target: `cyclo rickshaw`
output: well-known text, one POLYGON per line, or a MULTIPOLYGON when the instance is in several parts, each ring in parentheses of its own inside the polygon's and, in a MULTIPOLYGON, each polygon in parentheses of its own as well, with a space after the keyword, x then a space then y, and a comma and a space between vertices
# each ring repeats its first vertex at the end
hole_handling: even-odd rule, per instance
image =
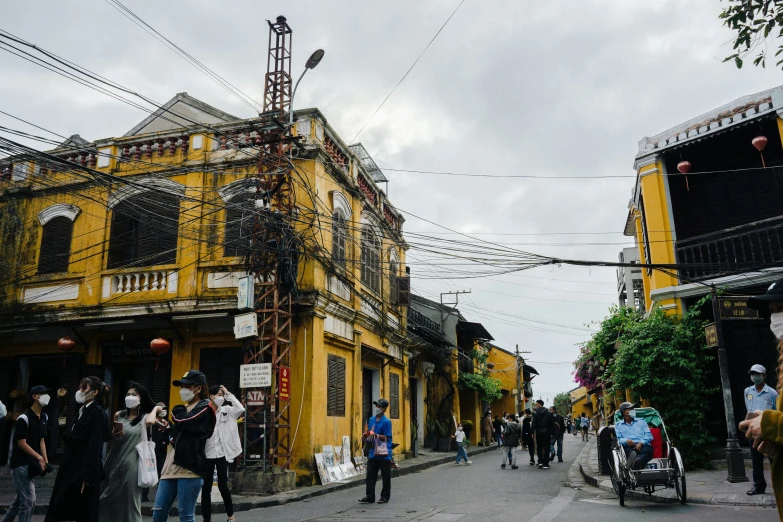
MULTIPOLYGON (((679 452, 671 443, 665 428, 663 420, 657 410, 649 408, 635 408, 637 418, 646 421, 653 436, 653 457, 644 469, 629 469, 626 462, 626 456, 622 446, 622 442, 613 437, 610 459, 612 485, 618 497, 620 505, 624 506, 625 494, 627 490, 641 489, 650 495, 658 488, 674 488, 679 502, 685 505, 686 499, 686 483, 685 472, 682 459, 679 452)), ((614 419, 616 425, 623 422, 622 413, 617 411, 614 419)))

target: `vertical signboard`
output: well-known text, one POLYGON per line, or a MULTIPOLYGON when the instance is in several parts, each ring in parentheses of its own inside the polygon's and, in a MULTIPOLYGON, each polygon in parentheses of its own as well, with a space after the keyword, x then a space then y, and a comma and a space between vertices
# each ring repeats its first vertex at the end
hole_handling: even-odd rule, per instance
POLYGON ((278 376, 278 395, 280 400, 285 401, 290 401, 290 375, 291 369, 288 367, 280 366, 278 376))

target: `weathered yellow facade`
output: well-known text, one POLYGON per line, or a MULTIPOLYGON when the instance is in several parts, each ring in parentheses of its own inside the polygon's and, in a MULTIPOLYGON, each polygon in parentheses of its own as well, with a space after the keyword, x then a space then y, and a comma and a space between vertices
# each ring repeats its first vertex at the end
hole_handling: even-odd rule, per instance
MULTIPOLYGON (((247 271, 242 257, 227 255, 227 215, 235 197, 254 192, 253 175, 258 170, 257 119, 240 120, 181 93, 166 105, 172 114, 184 111, 198 123, 162 121, 158 112, 125 136, 90 142, 73 138, 45 157, 31 153, 0 164, 0 172, 13 173, 0 184, 0 251, 2 276, 10 282, 0 286, 0 367, 0 386, 21 390, 45 378, 49 384, 68 388, 67 401, 52 401, 50 418, 72 418, 74 383, 82 376, 98 372, 114 388, 113 409, 117 409, 122 381, 143 371, 155 398, 173 405, 180 402, 178 391, 169 383, 192 368, 204 370, 211 385, 236 381, 243 343, 231 332, 237 308, 237 278, 247 271), (155 194, 178 201, 176 255, 171 264, 108 267, 116 207, 138 199, 147 213, 156 214, 149 202, 155 194), (48 220, 65 217, 73 223, 66 271, 39 274, 43 232, 48 220), (149 351, 149 341, 157 336, 171 340, 171 351, 158 357, 149 351), (58 339, 68 336, 78 341, 78 349, 65 355, 58 347, 58 339)), ((397 402, 392 422, 397 455, 411 449, 408 354, 405 342, 405 308, 391 304, 395 277, 405 275, 405 242, 402 235, 402 218, 349 147, 344 144, 317 110, 298 111, 295 131, 303 146, 293 158, 297 232, 307 237, 298 268, 298 287, 291 347, 290 418, 293 449, 292 466, 304 484, 313 481, 313 456, 324 444, 340 445, 345 434, 351 437, 353 453, 359 449, 367 402, 382 397, 397 402), (327 414, 329 355, 344 360, 344 412, 327 414), (375 286, 362 283, 364 229, 378 238, 375 286), (338 212, 345 222, 344 263, 334 263, 332 230, 338 212), (365 370, 373 375, 372 390, 362 381, 365 370)))

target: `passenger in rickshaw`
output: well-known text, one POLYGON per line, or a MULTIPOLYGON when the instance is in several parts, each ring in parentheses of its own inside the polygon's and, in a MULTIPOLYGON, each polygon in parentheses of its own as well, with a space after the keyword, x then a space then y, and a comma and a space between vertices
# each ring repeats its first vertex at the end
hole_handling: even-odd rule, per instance
POLYGON ((635 405, 629 402, 623 402, 619 408, 623 417, 623 421, 615 425, 615 433, 618 443, 624 450, 626 457, 627 467, 630 469, 644 469, 653 457, 653 448, 652 446, 653 436, 646 422, 642 419, 636 419, 635 405))

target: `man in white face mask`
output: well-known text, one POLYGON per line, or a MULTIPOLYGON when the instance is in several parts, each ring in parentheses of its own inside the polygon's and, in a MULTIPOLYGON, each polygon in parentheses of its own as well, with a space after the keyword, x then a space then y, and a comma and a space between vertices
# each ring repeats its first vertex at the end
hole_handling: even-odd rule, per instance
MULTIPOLYGON (((754 364, 748 372, 753 385, 746 388, 744 394, 746 409, 748 413, 767 410, 774 410, 779 393, 765 383, 766 377, 766 371, 765 367, 759 364, 754 364)), ((751 446, 751 452, 753 475, 753 487, 746 493, 750 495, 764 494, 767 486, 764 474, 764 455, 760 452, 751 446)))
POLYGON ((636 419, 635 405, 629 402, 623 402, 619 408, 623 416, 623 421, 616 424, 615 429, 618 444, 622 444, 627 460, 627 466, 632 469, 643 469, 653 457, 653 449, 652 445, 653 437, 651 432, 646 422, 642 419, 636 419))

